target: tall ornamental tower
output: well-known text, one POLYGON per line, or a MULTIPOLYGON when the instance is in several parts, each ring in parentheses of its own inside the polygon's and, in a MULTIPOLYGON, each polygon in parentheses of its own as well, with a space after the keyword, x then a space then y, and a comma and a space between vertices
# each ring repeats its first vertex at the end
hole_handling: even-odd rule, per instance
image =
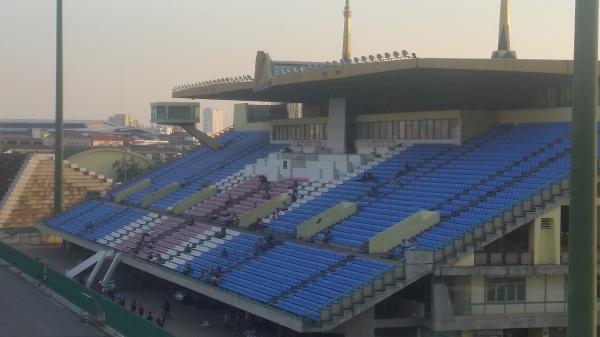
POLYGON ((502 0, 500 13, 499 28, 498 47, 497 51, 494 51, 492 55, 492 59, 517 59, 516 51, 510 50, 510 0, 502 0))
POLYGON ((352 50, 351 41, 351 29, 350 20, 351 16, 350 1, 346 0, 346 3, 343 14, 344 14, 344 27, 343 46, 342 59, 345 61, 351 61, 351 48, 352 50))

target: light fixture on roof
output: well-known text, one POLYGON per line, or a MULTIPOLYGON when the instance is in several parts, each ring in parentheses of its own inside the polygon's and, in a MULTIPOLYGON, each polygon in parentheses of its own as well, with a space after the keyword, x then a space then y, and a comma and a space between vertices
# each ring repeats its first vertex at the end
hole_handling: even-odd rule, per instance
POLYGON ((372 63, 375 59, 376 58, 372 55, 369 55, 369 59, 372 63))
POLYGON ((402 50, 402 56, 403 58, 407 58, 408 56, 408 51, 404 50, 402 50))
POLYGON ((394 58, 399 58, 400 55, 398 51, 394 51, 393 54, 394 58))
POLYGON ((367 57, 366 56, 362 56, 361 59, 363 63, 366 63, 367 61, 367 57))
POLYGON ((416 59, 417 57, 416 53, 412 52, 414 53, 411 53, 412 58, 416 59))
POLYGON ((360 61, 361 60, 357 57, 353 57, 355 58, 353 59, 355 63, 359 63, 360 61))
POLYGON ((382 55, 378 53, 376 56, 379 62, 380 61, 381 62, 383 58, 383 56, 382 55))
POLYGON ((385 59, 390 59, 391 57, 390 53, 386 52, 384 55, 385 59))

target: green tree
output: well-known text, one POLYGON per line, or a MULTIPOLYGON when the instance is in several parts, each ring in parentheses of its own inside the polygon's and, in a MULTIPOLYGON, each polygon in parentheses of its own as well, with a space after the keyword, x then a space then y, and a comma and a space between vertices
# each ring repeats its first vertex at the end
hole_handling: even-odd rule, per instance
POLYGON ((126 182, 126 181, 137 177, 141 175, 144 171, 138 162, 132 157, 126 158, 125 156, 120 160, 116 160, 112 166, 115 171, 117 175, 116 178, 121 182, 126 182))

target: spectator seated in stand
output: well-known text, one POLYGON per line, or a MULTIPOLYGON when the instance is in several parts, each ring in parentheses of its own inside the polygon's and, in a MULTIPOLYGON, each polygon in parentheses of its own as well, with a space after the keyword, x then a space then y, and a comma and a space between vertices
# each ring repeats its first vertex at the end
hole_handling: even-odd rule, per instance
POLYGON ((187 263, 185 268, 183 272, 183 273, 185 276, 189 276, 191 274, 192 270, 192 268, 191 263, 187 263))
POLYGON ((261 218, 257 218, 249 227, 249 230, 253 231, 257 231, 262 229, 265 227, 264 223, 261 218))
POLYGON ((323 237, 322 242, 324 244, 328 244, 331 240, 332 232, 331 234, 331 229, 328 228, 325 232, 323 237))

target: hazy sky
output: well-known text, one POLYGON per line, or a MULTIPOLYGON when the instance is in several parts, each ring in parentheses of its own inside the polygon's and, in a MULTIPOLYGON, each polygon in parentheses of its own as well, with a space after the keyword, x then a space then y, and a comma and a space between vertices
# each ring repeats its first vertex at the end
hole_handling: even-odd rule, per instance
MULTIPOLYGON (((104 119, 109 115, 122 111, 130 113, 143 122, 149 122, 149 102, 170 99, 171 89, 178 84, 252 73, 256 50, 265 50, 276 60, 328 61, 340 58, 341 46, 343 0, 64 0, 65 119, 104 119)), ((353 20, 353 57, 405 49, 416 53, 420 57, 450 57, 489 58, 496 45, 498 28, 499 0, 352 0, 353 20)), ((0 118, 54 118, 55 0, 0 0, 0 118)), ((512 46, 521 58, 572 59, 574 0, 512 0, 512 46)), ((231 103, 202 101, 201 105, 221 107, 230 113, 231 103)))

